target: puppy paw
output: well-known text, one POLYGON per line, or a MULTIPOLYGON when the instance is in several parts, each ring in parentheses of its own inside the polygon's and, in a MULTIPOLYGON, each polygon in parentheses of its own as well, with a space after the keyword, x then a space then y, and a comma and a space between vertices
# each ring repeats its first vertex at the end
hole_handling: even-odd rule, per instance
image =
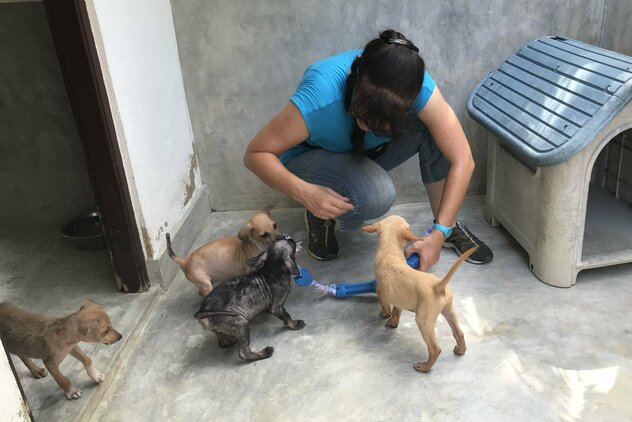
POLYGON ((259 353, 261 353, 261 357, 262 359, 271 357, 274 352, 274 347, 272 346, 267 346, 259 353))
POLYGON ((460 347, 459 345, 456 345, 453 350, 455 354, 459 355, 463 355, 466 351, 466 346, 464 345, 460 347))
POLYGON ((431 370, 431 366, 429 365, 425 362, 418 362, 418 363, 414 365, 414 369, 419 372, 426 373, 427 373, 431 370))
POLYGON ((47 370, 44 368, 38 368, 38 370, 37 371, 33 371, 32 374, 35 379, 40 379, 46 377, 48 374, 47 370))
POLYGON ((395 320, 392 318, 391 318, 386 322, 385 326, 391 328, 397 328, 399 323, 399 320, 395 320))
POLYGON ((389 312, 387 312, 381 311, 379 314, 381 318, 385 318, 383 319, 389 318, 391 317, 391 313, 389 312))
POLYGON ((199 295, 205 297, 209 294, 210 294, 213 289, 212 284, 210 283, 208 283, 208 285, 201 286, 199 289, 199 295))
POLYGON ((304 321, 302 320, 289 320, 287 324, 288 327, 293 330, 299 330, 303 329, 306 325, 304 321))
POLYGON ((85 368, 88 375, 95 383, 102 383, 105 379, 105 375, 101 373, 97 370, 94 368, 90 366, 85 368))
POLYGON ((81 390, 75 386, 71 385, 68 391, 65 392, 67 399, 71 400, 75 400, 81 398, 82 394, 81 390))

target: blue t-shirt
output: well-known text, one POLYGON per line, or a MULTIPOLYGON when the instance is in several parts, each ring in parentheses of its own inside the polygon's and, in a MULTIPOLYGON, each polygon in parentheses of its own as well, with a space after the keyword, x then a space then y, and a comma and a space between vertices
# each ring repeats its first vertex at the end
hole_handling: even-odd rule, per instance
MULTIPOLYGON (((346 111, 344 105, 344 94, 347 75, 354 59, 363 51, 358 49, 343 52, 316 62, 307 68, 295 93, 290 99, 298 108, 305 121, 309 134, 306 141, 310 146, 323 148, 335 152, 348 152, 352 150, 352 137, 355 125, 355 119, 351 113, 346 111)), ((436 85, 431 76, 425 71, 422 87, 419 94, 408 111, 417 114, 426 104, 436 85)), ((364 142, 365 149, 369 149, 389 141, 388 137, 379 136, 367 131, 364 142)), ((280 158, 281 162, 285 163, 296 156, 311 149, 304 145, 297 145, 284 152, 280 158)))

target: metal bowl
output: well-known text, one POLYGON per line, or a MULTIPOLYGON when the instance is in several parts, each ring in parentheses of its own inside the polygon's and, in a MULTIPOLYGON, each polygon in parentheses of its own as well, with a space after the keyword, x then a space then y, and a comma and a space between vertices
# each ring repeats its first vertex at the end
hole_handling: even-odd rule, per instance
POLYGON ((76 248, 83 250, 98 250, 105 249, 104 232, 97 212, 91 212, 77 217, 65 223, 62 227, 62 236, 72 242, 76 248))

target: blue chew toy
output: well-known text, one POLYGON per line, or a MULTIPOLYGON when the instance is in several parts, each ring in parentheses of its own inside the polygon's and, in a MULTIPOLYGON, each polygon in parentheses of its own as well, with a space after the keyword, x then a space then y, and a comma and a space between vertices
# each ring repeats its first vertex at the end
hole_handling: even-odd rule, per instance
MULTIPOLYGON (((376 280, 354 283, 342 283, 326 285, 318 283, 313 278, 311 273, 305 268, 299 266, 299 275, 294 277, 297 285, 302 287, 310 285, 326 293, 334 296, 337 298, 345 298, 349 296, 366 293, 376 293, 376 280)), ((419 265, 419 257, 416 253, 412 253, 406 260, 409 266, 416 269, 419 265)))

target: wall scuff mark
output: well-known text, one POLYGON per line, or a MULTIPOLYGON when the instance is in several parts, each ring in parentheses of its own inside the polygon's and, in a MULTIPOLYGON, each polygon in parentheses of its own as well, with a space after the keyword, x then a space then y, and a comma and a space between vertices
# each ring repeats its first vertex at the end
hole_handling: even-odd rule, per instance
POLYGON ((185 187, 185 197, 183 205, 185 206, 188 204, 192 197, 196 187, 195 180, 195 170, 197 166, 197 159, 194 151, 190 156, 189 180, 185 187))

